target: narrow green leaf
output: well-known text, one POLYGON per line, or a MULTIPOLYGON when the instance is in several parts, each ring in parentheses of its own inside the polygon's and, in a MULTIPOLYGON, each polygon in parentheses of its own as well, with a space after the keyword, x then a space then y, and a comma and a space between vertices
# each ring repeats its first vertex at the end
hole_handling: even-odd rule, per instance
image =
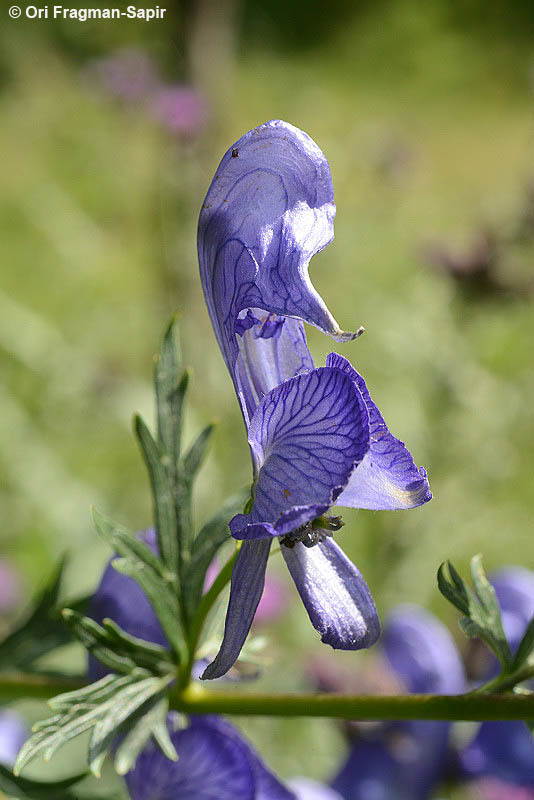
POLYGON ((445 577, 445 567, 447 566, 451 575, 451 566, 450 562, 445 562, 440 565, 437 573, 438 587, 440 591, 446 599, 465 615, 469 615, 469 607, 467 602, 464 598, 464 594, 445 577))
POLYGON ((119 775, 124 775, 134 767, 137 758, 151 737, 155 739, 165 755, 172 760, 177 760, 177 754, 168 733, 166 722, 166 718, 168 710, 168 699, 166 695, 162 696, 154 695, 142 708, 143 713, 136 718, 133 714, 128 723, 129 729, 117 749, 114 762, 115 769, 119 775))
MULTIPOLYGON (((62 712, 69 711, 75 706, 85 706, 100 704, 107 701, 125 686, 129 685, 135 677, 131 675, 122 675, 108 674, 101 679, 81 689, 60 694, 49 700, 49 704, 52 709, 56 709, 62 712)), ((37 723, 33 726, 33 730, 37 731, 48 725, 53 724, 59 720, 61 714, 56 717, 37 723)))
POLYGON ((100 661, 114 671, 127 674, 136 668, 136 663, 131 657, 115 652, 110 646, 110 640, 104 629, 90 618, 81 615, 69 609, 64 609, 62 613, 64 620, 75 636, 84 646, 90 652, 100 661))
POLYGON ((161 451, 141 417, 135 416, 135 429, 141 448, 150 479, 153 497, 155 522, 160 553, 167 569, 177 582, 178 558, 179 560, 174 495, 168 473, 170 463, 170 455, 161 451))
POLYGON ((534 618, 529 622, 522 639, 519 645, 512 663, 511 670, 514 671, 520 668, 530 657, 534 649, 534 618))
POLYGON ((138 538, 122 527, 109 520, 95 509, 92 510, 93 518, 95 526, 98 532, 117 554, 124 557, 137 558, 163 577, 165 574, 165 569, 163 563, 142 540, 138 538))
POLYGON ((147 702, 152 696, 160 693, 168 684, 168 678, 162 678, 150 677, 124 688, 115 696, 113 705, 108 709, 106 714, 99 719, 94 726, 89 746, 89 767, 95 776, 100 778, 100 770, 110 744, 120 731, 124 722, 147 702))
POLYGON ((503 627, 500 607, 493 587, 488 580, 482 565, 482 557, 479 553, 471 561, 471 572, 473 583, 482 611, 473 609, 470 616, 476 619, 478 611, 480 624, 488 633, 494 644, 493 649, 503 666, 509 668, 512 659, 509 645, 503 627))
MULTIPOLYGON (((163 662, 167 663, 168 666, 174 666, 170 660, 170 655, 169 650, 159 645, 138 638, 130 635, 123 630, 111 619, 105 618, 102 622, 102 626, 112 641, 122 648, 123 652, 131 652, 133 657, 141 655, 144 659, 148 660, 156 666, 163 662)), ((139 666, 143 666, 137 658, 136 662, 139 666)))
POLYGON ((176 316, 171 321, 163 337, 160 353, 155 359, 154 375, 157 409, 157 417, 158 439, 161 449, 169 455, 175 471, 179 459, 182 423, 182 408, 187 379, 184 384, 178 382, 181 369, 181 357, 176 316))
POLYGON ((183 464, 183 473, 187 482, 192 483, 193 479, 196 475, 205 457, 210 439, 216 424, 208 424, 197 437, 184 457, 183 464))
POLYGON ((117 571, 136 580, 147 596, 156 613, 169 642, 178 658, 183 651, 184 639, 181 628, 179 611, 176 599, 169 587, 148 567, 137 561, 125 558, 113 560, 112 564, 117 571))

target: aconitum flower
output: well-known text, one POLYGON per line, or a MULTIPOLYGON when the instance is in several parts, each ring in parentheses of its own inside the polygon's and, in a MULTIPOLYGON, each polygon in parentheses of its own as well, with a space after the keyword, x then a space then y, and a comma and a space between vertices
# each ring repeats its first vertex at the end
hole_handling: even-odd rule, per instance
POLYGON ((263 590, 266 567, 272 540, 278 537, 285 560, 314 627, 320 632, 322 641, 338 649, 354 650, 373 645, 380 632, 378 617, 370 591, 361 574, 333 540, 332 534, 341 527, 340 517, 327 515, 333 504, 370 509, 398 509, 418 506, 432 498, 423 468, 418 469, 404 444, 391 435, 363 380, 346 359, 332 352, 323 368, 315 368, 306 343, 303 322, 310 323, 342 343, 359 335, 343 332, 308 279, 308 264, 312 256, 332 241, 335 210, 329 165, 323 153, 305 133, 283 121, 271 121, 245 134, 223 157, 200 212, 198 246, 201 280, 215 333, 236 390, 247 429, 253 464, 252 496, 246 511, 230 521, 231 534, 242 543, 234 569, 224 637, 218 656, 202 676, 211 679, 224 674, 238 658, 263 590))
MULTIPOLYGON (((134 769, 125 778, 130 797, 134 800, 236 800, 295 800, 295 795, 280 783, 234 726, 219 717, 211 716, 192 716, 186 729, 178 729, 171 733, 171 739, 179 755, 178 761, 170 761, 154 746, 147 747, 138 759, 134 769)), ((170 730, 174 715, 169 715, 170 730)))
POLYGON ((19 751, 29 735, 29 729, 26 723, 20 715, 10 710, 4 710, 0 712, 0 764, 10 767, 14 764, 19 751))
MULTIPOLYGON (((353 738, 346 763, 332 782, 332 786, 346 800, 360 800, 367 797, 376 800, 429 800, 443 776, 446 768, 450 727, 448 723, 428 721, 407 721, 362 728, 359 736, 353 738)), ((433 615, 415 606, 399 606, 386 623, 382 643, 382 652, 387 668, 392 672, 391 683, 394 679, 401 684, 406 692, 449 694, 456 694, 465 691, 465 680, 462 662, 450 633, 433 615)))
POLYGON ((490 580, 495 590, 501 609, 504 630, 513 654, 515 652, 525 632, 527 625, 534 616, 534 572, 523 567, 513 566, 503 568, 492 574, 490 580))
MULTIPOLYGON (((483 722, 474 737, 463 750, 460 756, 460 763, 467 777, 496 779, 506 784, 521 786, 534 790, 534 743, 526 725, 522 722, 483 722)), ((491 576, 490 580, 495 589, 501 609, 504 630, 511 647, 512 653, 516 651, 528 624, 534 615, 534 573, 526 568, 513 566, 501 569, 491 576)), ((495 659, 488 652, 487 669, 487 677, 496 671, 495 659)))

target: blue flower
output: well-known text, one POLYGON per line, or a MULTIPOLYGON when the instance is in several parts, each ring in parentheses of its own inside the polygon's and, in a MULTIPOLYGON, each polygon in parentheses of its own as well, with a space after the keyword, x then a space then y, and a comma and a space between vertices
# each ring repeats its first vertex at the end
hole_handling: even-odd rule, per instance
MULTIPOLYGON (((346 762, 331 784, 346 800, 357 800, 367 797, 377 800, 427 800, 444 775, 448 755, 449 723, 429 721, 408 721, 383 725, 363 732, 360 738, 354 739, 346 762)), ((462 663, 453 640, 446 628, 429 613, 414 606, 399 606, 386 623, 382 641, 383 653, 394 678, 409 692, 426 693, 455 694, 465 690, 465 679, 462 663)))
POLYGON ((20 715, 10 710, 4 710, 0 712, 0 764, 10 767, 14 764, 18 753, 20 749, 28 737, 30 732, 26 723, 20 715))
POLYGON ((407 448, 390 433, 363 380, 346 359, 332 352, 324 366, 316 369, 307 346, 303 322, 308 322, 342 343, 359 335, 343 332, 310 282, 307 267, 312 256, 332 241, 335 210, 329 165, 323 153, 305 133, 283 121, 271 121, 245 134, 223 157, 203 204, 199 219, 198 248, 202 284, 213 327, 238 396, 248 434, 254 477, 250 507, 230 522, 231 535, 243 541, 234 570, 224 638, 219 654, 202 677, 221 677, 235 662, 248 633, 263 589, 267 560, 273 538, 279 537, 283 555, 313 624, 324 642, 335 648, 353 650, 371 646, 379 636, 379 622, 373 599, 363 577, 331 538, 342 522, 326 514, 334 504, 367 509, 398 509, 419 506, 432 498, 424 470, 417 468, 407 448))
MULTIPOLYGON (((465 774, 471 778, 495 778, 507 784, 521 786, 534 789, 534 743, 524 722, 509 722, 485 722, 481 724, 475 736, 461 752, 460 761, 465 774)), ((534 572, 522 567, 506 567, 493 574, 490 578, 500 604, 504 629, 513 653, 516 651, 528 624, 534 615, 534 572)), ((494 658, 488 652, 486 678, 498 671, 494 658)))
POLYGON ((139 757, 133 770, 126 775, 126 784, 132 800, 230 800, 295 800, 295 795, 280 783, 234 726, 219 717, 211 716, 190 717, 188 728, 172 730, 173 715, 168 715, 172 741, 179 755, 178 761, 170 761, 154 746, 147 747, 139 757))

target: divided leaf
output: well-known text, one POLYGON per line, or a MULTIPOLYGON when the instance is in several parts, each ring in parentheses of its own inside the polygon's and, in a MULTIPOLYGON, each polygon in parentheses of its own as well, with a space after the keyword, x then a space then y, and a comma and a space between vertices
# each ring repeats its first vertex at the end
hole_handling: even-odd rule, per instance
MULTIPOLYGON (((108 675, 90 686, 55 697, 50 702, 52 709, 58 712, 48 719, 35 724, 33 734, 22 747, 18 755, 14 769, 15 776, 33 759, 41 753, 48 762, 54 753, 72 739, 87 731, 92 731, 89 747, 89 761, 92 772, 98 776, 105 757, 112 743, 133 718, 139 725, 144 717, 138 715, 148 702, 148 707, 166 698, 167 687, 173 679, 173 675, 157 676, 151 675, 143 670, 137 669, 127 675, 108 675)), ((158 729, 157 743, 161 739, 158 729)), ((165 741, 164 746, 167 751, 169 746, 165 741)), ((147 723, 150 730, 155 726, 147 723)))
POLYGON ((152 489, 156 532, 162 560, 176 582, 179 559, 178 550, 179 546, 176 527, 176 516, 173 492, 168 472, 171 461, 170 455, 161 450, 141 417, 137 414, 134 420, 135 431, 138 439, 149 475, 152 489))
POLYGON ((457 608, 465 615, 460 621, 461 628, 468 636, 481 638, 496 656, 506 671, 510 669, 512 660, 509 646, 503 629, 501 613, 495 591, 487 579, 482 564, 482 559, 480 555, 476 555, 471 561, 471 573, 474 590, 467 586, 451 563, 447 562, 450 579, 445 576, 445 564, 441 565, 438 571, 438 586, 442 594, 457 608))
POLYGON ((104 620, 103 627, 91 619, 69 609, 64 609, 62 613, 65 621, 77 639, 99 660, 115 672, 123 674, 128 674, 137 669, 145 669, 157 675, 165 674, 173 670, 173 664, 170 659, 170 653, 162 647, 131 636, 122 630, 111 620, 104 620))

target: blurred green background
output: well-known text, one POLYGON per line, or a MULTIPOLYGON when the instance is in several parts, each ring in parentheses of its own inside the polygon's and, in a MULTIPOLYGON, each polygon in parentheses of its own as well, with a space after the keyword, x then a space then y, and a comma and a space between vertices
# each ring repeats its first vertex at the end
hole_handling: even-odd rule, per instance
MULTIPOLYGON (((530 3, 393 0, 321 3, 316 0, 169 0, 163 21, 9 20, 6 6, 0 13, 0 264, 0 357, 2 365, 0 447, 1 554, 21 573, 23 604, 66 548, 71 555, 66 585, 71 594, 92 590, 109 554, 91 529, 90 504, 137 530, 150 524, 149 490, 129 422, 136 409, 152 419, 151 358, 170 313, 181 310, 184 356, 194 371, 187 424, 189 437, 211 418, 220 422, 198 489, 198 519, 206 517, 224 497, 250 480, 249 454, 238 406, 205 311, 196 260, 196 221, 201 203, 222 153, 245 131, 271 118, 284 118, 311 134, 330 161, 338 207, 335 241, 311 262, 311 277, 343 328, 367 327, 366 335, 341 350, 361 370, 392 431, 407 442, 417 461, 428 469, 435 500, 414 512, 348 512, 340 541, 367 578, 383 618, 396 602, 420 602, 454 626, 454 617, 436 591, 435 572, 446 557, 464 570, 470 556, 481 550, 488 569, 517 562, 534 568, 532 465, 534 438, 533 292, 534 218, 534 17, 530 3), (163 107, 152 101, 165 87, 183 86, 163 107)), ((269 763, 285 776, 301 774, 324 779, 335 770, 344 746, 339 732, 327 722, 255 721, 245 726, 269 763)), ((281 689, 304 685, 306 657, 321 648, 300 604, 290 602, 283 623, 272 628, 267 684, 281 689)), ((308 337, 318 365, 335 345, 312 330, 308 337)), ((334 656, 357 669, 361 655, 334 656)))

